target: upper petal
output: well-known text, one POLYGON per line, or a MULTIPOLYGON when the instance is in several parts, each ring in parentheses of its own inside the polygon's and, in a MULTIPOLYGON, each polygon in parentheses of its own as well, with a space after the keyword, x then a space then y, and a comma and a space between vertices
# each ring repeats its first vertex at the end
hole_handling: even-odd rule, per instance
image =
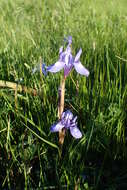
POLYGON ((73 64, 75 68, 75 69, 79 74, 84 75, 88 77, 89 75, 89 71, 82 65, 80 61, 78 62, 74 62, 73 64))
POLYGON ((48 67, 47 66, 47 71, 54 73, 55 73, 59 71, 64 67, 65 63, 60 61, 59 61, 54 64, 48 67))
POLYGON ((78 128, 77 126, 73 127, 70 127, 70 132, 73 137, 77 139, 82 137, 82 133, 81 132, 78 128))
POLYGON ((57 132, 61 130, 64 126, 61 122, 61 121, 57 123, 52 125, 50 129, 51 132, 57 132))
POLYGON ((68 43, 71 44, 72 42, 72 36, 68 36, 68 43))
POLYGON ((77 116, 75 116, 72 122, 75 123, 77 119, 77 116))
POLYGON ((63 51, 63 46, 61 46, 59 50, 59 54, 61 54, 63 51))
POLYGON ((79 61, 82 51, 81 47, 80 49, 76 55, 74 61, 75 62, 79 61))

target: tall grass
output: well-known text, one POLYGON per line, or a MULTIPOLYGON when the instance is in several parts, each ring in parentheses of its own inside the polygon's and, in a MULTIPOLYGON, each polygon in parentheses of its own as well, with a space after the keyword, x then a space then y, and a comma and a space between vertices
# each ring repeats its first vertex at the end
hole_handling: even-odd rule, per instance
POLYGON ((127 12, 126 8, 127 4, 126 0, 116 1, 103 1, 98 0, 94 1, 80 0, 59 1, 21 0, 0 0, 0 80, 14 82, 41 91, 37 96, 23 92, 15 91, 9 88, 0 88, 0 187, 4 189, 75 189, 108 189, 123 188, 127 187, 127 172, 124 161, 127 155, 126 141, 127 135, 126 125, 127 121, 127 25, 127 12), (73 38, 73 48, 74 54, 81 46, 83 50, 81 61, 90 71, 90 75, 88 79, 80 76, 73 71, 70 78, 68 77, 66 84, 65 107, 71 109, 78 117, 78 124, 83 134, 83 138, 79 141, 73 139, 68 133, 65 139, 63 150, 62 160, 59 159, 58 135, 50 133, 50 127, 57 119, 58 88, 60 81, 60 74, 54 75, 50 74, 45 78, 40 72, 32 74, 32 70, 40 61, 40 56, 47 65, 54 63, 58 58, 59 47, 63 44, 63 38, 71 34, 73 38))

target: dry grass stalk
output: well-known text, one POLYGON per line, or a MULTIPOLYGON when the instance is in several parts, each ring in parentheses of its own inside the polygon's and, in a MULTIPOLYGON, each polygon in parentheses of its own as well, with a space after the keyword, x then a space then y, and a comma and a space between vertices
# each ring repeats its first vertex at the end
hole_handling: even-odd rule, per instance
POLYGON ((12 89, 16 91, 23 92, 31 94, 35 96, 40 94, 40 91, 39 91, 35 89, 24 86, 13 82, 11 82, 0 80, 0 87, 4 88, 8 88, 12 89))
MULTIPOLYGON (((59 97, 58 112, 58 118, 60 119, 62 114, 64 110, 64 103, 65 89, 65 81, 66 79, 65 76, 61 82, 60 88, 59 91, 59 97)), ((60 131, 59 134, 59 144, 62 145, 63 145, 65 136, 65 129, 64 129, 60 131)))

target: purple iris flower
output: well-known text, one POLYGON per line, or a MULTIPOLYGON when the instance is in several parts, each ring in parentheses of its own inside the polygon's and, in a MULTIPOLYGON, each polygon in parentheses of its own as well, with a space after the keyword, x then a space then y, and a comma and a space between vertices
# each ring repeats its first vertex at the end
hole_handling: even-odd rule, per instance
MULTIPOLYGON (((47 67, 45 66, 46 71, 48 71, 54 73, 58 72, 62 69, 64 69, 64 75, 65 77, 68 76, 68 75, 72 69, 74 67, 77 72, 82 75, 84 75, 88 77, 89 75, 89 71, 82 65, 80 61, 80 58, 82 51, 81 47, 80 49, 74 58, 71 51, 72 38, 70 35, 67 40, 68 42, 68 44, 65 50, 66 51, 63 51, 63 47, 64 46, 60 47, 59 52, 59 60, 54 64, 47 67)), ((43 68, 44 70, 44 65, 43 68)), ((42 71, 43 73, 43 70, 42 71)))
POLYGON ((68 130, 66 129, 70 129, 70 132, 73 137, 77 139, 82 137, 82 134, 77 126, 77 120, 76 122, 77 118, 77 115, 75 118, 70 110, 66 110, 68 111, 63 112, 61 118, 58 123, 52 125, 50 129, 52 133, 53 132, 57 132, 64 128, 64 129, 68 130))

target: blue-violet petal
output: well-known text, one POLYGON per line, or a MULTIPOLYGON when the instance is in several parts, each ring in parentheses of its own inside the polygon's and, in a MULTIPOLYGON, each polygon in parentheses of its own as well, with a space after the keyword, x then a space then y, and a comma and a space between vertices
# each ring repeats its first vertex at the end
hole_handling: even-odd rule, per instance
POLYGON ((62 125, 61 121, 57 123, 52 125, 50 129, 51 132, 57 132, 61 130, 63 127, 64 129, 64 125, 62 125))
POLYGON ((89 71, 82 65, 80 61, 78 62, 74 62, 73 64, 75 68, 75 69, 79 74, 84 75, 88 77, 89 75, 89 71))
POLYGON ((74 61, 74 62, 78 62, 80 58, 82 51, 81 47, 80 49, 76 55, 74 61))
POLYGON ((58 72, 59 71, 64 68, 65 63, 63 62, 57 61, 59 62, 57 62, 54 64, 48 67, 47 66, 47 71, 54 73, 58 72))
POLYGON ((82 137, 82 133, 80 131, 77 126, 73 127, 70 127, 70 132, 73 137, 77 139, 82 137))

